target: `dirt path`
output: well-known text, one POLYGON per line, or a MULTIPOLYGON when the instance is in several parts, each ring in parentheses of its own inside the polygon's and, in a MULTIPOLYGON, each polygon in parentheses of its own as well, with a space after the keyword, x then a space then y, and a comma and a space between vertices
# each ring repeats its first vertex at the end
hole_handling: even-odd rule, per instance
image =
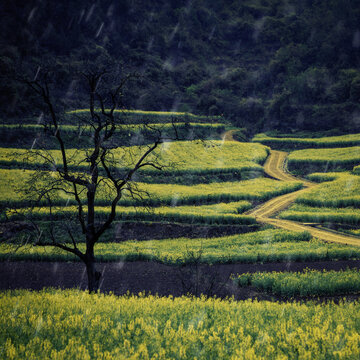
POLYGON ((314 183, 301 179, 295 177, 286 172, 285 171, 285 165, 288 153, 281 151, 271 150, 271 154, 267 159, 264 165, 264 171, 270 176, 276 179, 283 181, 302 181, 306 187, 310 187, 315 185, 314 183))
POLYGON ((288 230, 299 231, 307 231, 311 233, 311 235, 321 240, 360 246, 360 238, 354 237, 338 233, 334 231, 330 231, 319 229, 300 223, 293 221, 270 218, 280 211, 285 209, 295 201, 298 196, 316 186, 317 184, 297 178, 285 172, 285 165, 287 156, 286 152, 271 150, 271 153, 264 166, 265 173, 272 177, 281 181, 302 181, 305 187, 304 189, 300 190, 274 198, 265 203, 259 207, 247 212, 248 215, 255 216, 258 222, 268 224, 288 230))

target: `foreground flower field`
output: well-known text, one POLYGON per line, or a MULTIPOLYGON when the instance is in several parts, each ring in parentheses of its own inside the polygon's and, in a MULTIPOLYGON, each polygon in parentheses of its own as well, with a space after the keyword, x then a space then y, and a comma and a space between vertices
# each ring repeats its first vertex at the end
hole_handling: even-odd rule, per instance
POLYGON ((183 297, 179 298, 165 298, 138 296, 91 295, 78 291, 45 290, 38 292, 21 290, 0 293, 0 357, 10 359, 155 359, 329 359, 358 359, 360 355, 360 302, 318 305, 311 303, 280 303, 250 301, 238 302, 227 300, 183 297))

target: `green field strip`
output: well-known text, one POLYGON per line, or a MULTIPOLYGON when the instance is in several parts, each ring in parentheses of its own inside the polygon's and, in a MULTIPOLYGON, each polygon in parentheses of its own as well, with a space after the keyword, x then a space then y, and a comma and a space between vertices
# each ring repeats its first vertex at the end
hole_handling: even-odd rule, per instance
POLYGON ((286 149, 309 148, 323 148, 344 147, 360 145, 360 134, 350 134, 338 136, 334 136, 314 138, 304 138, 287 136, 281 137, 272 137, 263 133, 261 134, 257 134, 253 137, 252 142, 258 142, 271 147, 275 149, 286 149))
MULTIPOLYGON (((174 139, 176 138, 185 140, 198 139, 220 139, 221 134, 225 132, 226 125, 218 123, 187 123, 181 122, 174 125, 166 123, 160 124, 117 124, 114 134, 111 140, 111 146, 125 146, 138 145, 151 143, 161 134, 162 138, 167 139, 174 139)), ((7 124, 5 125, 0 125, 0 146, 28 149, 33 147, 37 148, 40 143, 42 148, 53 149, 58 149, 58 141, 47 131, 43 125, 31 124, 7 124)), ((79 126, 63 124, 59 126, 63 140, 66 147, 71 147, 75 142, 78 148, 84 148, 93 146, 93 131, 90 127, 85 125, 79 126)))
MULTIPOLYGON (((250 204, 246 202, 236 202, 228 204, 215 204, 213 207, 209 206, 190 206, 168 207, 164 206, 151 208, 124 206, 117 206, 117 220, 126 221, 152 221, 171 222, 191 224, 198 224, 219 225, 223 224, 246 225, 256 224, 255 218, 251 216, 237 214, 250 208, 250 204), (218 212, 219 207, 223 207, 223 213, 218 212)), ((73 219, 76 215, 78 211, 76 206, 60 206, 46 207, 24 208, 5 211, 7 218, 11 220, 20 220, 30 215, 35 220, 66 220, 73 219)), ((106 218, 110 212, 109 206, 104 207, 95 206, 96 219, 101 220, 106 218)), ((86 207, 83 213, 87 213, 86 207)))
POLYGON ((337 208, 315 207, 308 206, 300 204, 294 204, 288 209, 279 214, 279 218, 284 219, 303 222, 308 223, 332 223, 341 224, 356 225, 360 224, 360 209, 356 208, 346 207, 348 208, 337 208))
MULTIPOLYGON (((128 205, 141 204, 150 204, 155 206, 166 205, 195 205, 199 203, 215 203, 248 200, 264 201, 273 197, 300 189, 302 186, 302 182, 281 182, 266 178, 258 178, 254 179, 236 182, 220 182, 205 184, 191 185, 134 183, 133 185, 143 198, 137 200, 132 198, 128 192, 124 191, 124 195, 119 204, 128 205)), ((0 202, 4 207, 6 204, 19 207, 25 206, 30 202, 32 195, 26 188, 26 184, 34 174, 40 175, 32 170, 14 170, 0 169, 0 202)), ((64 205, 74 204, 74 198, 62 191, 57 190, 49 194, 54 204, 64 205)), ((110 189, 104 185, 98 187, 98 195, 96 199, 97 204, 108 205, 111 198, 114 194, 114 189, 110 189)), ((55 175, 51 172, 43 172, 41 181, 45 184, 49 184, 55 175)), ((82 200, 87 198, 85 190, 81 195, 82 200)))
POLYGON ((250 285, 261 291, 263 291, 277 295, 289 297, 298 296, 329 296, 351 294, 355 294, 360 292, 360 273, 359 269, 351 269, 336 271, 324 271, 306 269, 304 272, 267 272, 263 273, 259 272, 242 274, 234 277, 235 283, 242 287, 250 285))
MULTIPOLYGON (((195 239, 181 238, 165 240, 145 241, 127 241, 119 243, 97 243, 95 249, 97 260, 106 262, 150 260, 172 265, 178 265, 194 262, 196 257, 200 254, 198 262, 210 264, 221 263, 247 263, 293 261, 312 261, 350 259, 360 259, 360 247, 337 244, 330 244, 316 240, 310 240, 310 235, 305 232, 293 232, 282 230, 275 230, 271 229, 243 234, 217 238, 209 238, 195 239)), ((0 249, 0 259, 19 261, 23 260, 42 261, 78 261, 77 257, 69 253, 56 248, 26 245, 18 248, 17 244, 1 244, 0 249)), ((79 249, 84 249, 85 243, 78 243, 79 249)))
MULTIPOLYGON (((182 121, 187 122, 191 121, 196 122, 220 122, 225 119, 221 116, 209 116, 197 115, 187 112, 176 112, 154 111, 135 110, 123 109, 117 109, 113 112, 116 119, 121 119, 126 120, 129 122, 136 122, 143 123, 147 122, 160 123, 170 123, 173 121, 182 121)), ((77 120, 83 116, 85 117, 90 115, 89 109, 75 109, 77 110, 68 111, 66 114, 66 120, 76 119, 77 120)), ((102 109, 95 109, 96 112, 100 114, 102 109)), ((106 111, 110 111, 107 108, 106 111)))
MULTIPOLYGON (((163 143, 160 147, 147 157, 148 161, 156 161, 164 166, 164 171, 173 174, 180 174, 186 172, 190 172, 194 174, 211 173, 219 173, 223 171, 259 170, 263 169, 260 165, 267 159, 269 149, 260 144, 254 144, 235 142, 225 142, 218 140, 211 141, 189 141, 167 142, 163 143)), ((40 166, 45 162, 39 154, 45 155, 49 157, 59 166, 61 166, 61 154, 59 150, 36 151, 29 153, 28 150, 22 149, 0 148, 0 164, 8 166, 24 168, 34 166, 40 166)), ((134 146, 113 149, 111 153, 115 166, 120 169, 132 167, 140 157, 146 150, 148 146, 134 146)), ((67 153, 69 160, 69 167, 76 168, 88 168, 86 150, 69 149, 67 153)), ((148 173, 159 173, 159 171, 151 170, 147 170, 148 173)))
MULTIPOLYGON (((116 124, 116 131, 131 130, 136 131, 144 129, 148 129, 150 130, 155 129, 164 130, 173 128, 173 124, 169 123, 148 123, 146 124, 116 124)), ((0 130, 29 130, 39 132, 44 131, 44 125, 36 124, 37 123, 31 124, 27 123, 25 124, 19 123, 15 124, 14 123, 10 124, 0 124, 0 130)), ((197 123, 191 122, 187 123, 183 122, 177 122, 175 127, 192 127, 207 128, 205 127, 214 128, 218 128, 225 129, 226 124, 220 123, 197 123)), ((80 130, 87 132, 92 131, 91 127, 87 125, 80 126, 63 124, 65 125, 59 125, 60 131, 78 132, 80 130)))

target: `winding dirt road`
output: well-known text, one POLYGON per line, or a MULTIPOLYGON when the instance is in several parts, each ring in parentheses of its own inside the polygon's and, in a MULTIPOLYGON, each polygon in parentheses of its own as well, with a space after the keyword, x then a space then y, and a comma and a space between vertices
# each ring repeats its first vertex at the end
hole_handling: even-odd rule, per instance
POLYGON ((306 231, 310 232, 312 236, 322 240, 327 241, 360 246, 360 240, 359 238, 346 235, 333 231, 320 229, 304 224, 293 221, 274 218, 272 216, 286 208, 294 202, 299 195, 310 190, 317 184, 305 180, 299 179, 285 172, 285 165, 287 156, 286 152, 271 150, 271 153, 264 166, 264 170, 266 174, 280 181, 301 181, 305 188, 297 191, 274 198, 247 213, 247 215, 255 216, 258 222, 271 225, 288 230, 297 231, 306 231))
POLYGON ((224 141, 235 141, 234 137, 232 136, 235 134, 236 130, 229 130, 227 131, 221 135, 221 139, 224 141))

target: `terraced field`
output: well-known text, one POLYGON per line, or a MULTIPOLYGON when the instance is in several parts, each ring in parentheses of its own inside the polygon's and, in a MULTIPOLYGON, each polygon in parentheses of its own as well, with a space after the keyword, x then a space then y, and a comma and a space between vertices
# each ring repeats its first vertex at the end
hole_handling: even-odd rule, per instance
MULTIPOLYGON (((136 202, 125 193, 117 209, 118 219, 95 246, 97 265, 102 275, 101 290, 114 291, 119 295, 146 290, 164 295, 202 294, 222 296, 236 295, 237 299, 255 298, 288 300, 293 297, 342 296, 358 296, 360 287, 359 278, 360 238, 337 233, 289 220, 295 214, 301 222, 330 215, 335 211, 344 223, 345 216, 354 217, 347 205, 357 206, 358 176, 348 173, 313 174, 307 181, 286 172, 287 153, 270 149, 260 144, 238 143, 226 132, 222 140, 173 142, 165 144, 154 156, 169 167, 162 171, 142 172, 132 186, 142 195, 136 202), (129 239, 117 236, 129 225, 149 230, 153 222, 167 229, 171 237, 147 238, 144 242, 133 236, 129 239), (183 225, 204 232, 203 236, 180 236, 175 233, 183 225), (243 233, 228 236, 219 232, 235 226, 243 233), (217 236, 208 236, 207 230, 218 228, 217 236), (224 181, 223 174, 231 174, 233 181, 224 181), (237 274, 235 281, 230 279, 230 273, 237 274), (244 178, 246 170, 252 175, 244 178), (260 177, 265 173, 271 178, 260 177)), ((206 338, 211 351, 202 351, 200 358, 253 357, 283 357, 316 356, 320 353, 336 358, 335 350, 357 355, 360 341, 356 336, 358 328, 352 312, 357 311, 358 302, 342 304, 286 303, 224 301, 204 298, 161 298, 142 295, 137 296, 92 295, 95 317, 90 320, 88 312, 81 308, 88 300, 88 295, 74 291, 49 290, 40 292, 1 292, 1 327, 0 354, 10 358, 25 356, 34 358, 75 357, 119 358, 123 357, 156 358, 197 356, 206 338), (90 347, 83 345, 91 330, 94 334, 90 347), (274 315, 288 324, 286 330, 274 321, 274 315), (59 321, 59 308, 66 309, 66 320, 59 321), (302 354, 304 340, 311 345, 311 351, 302 354), (152 326, 147 317, 150 313, 156 324, 152 326), (320 328, 319 315, 324 336, 317 336, 320 328), (264 334, 260 344, 256 340, 263 330, 264 334), (244 323, 249 325, 238 331, 238 325, 244 323), (114 339, 121 333, 122 338, 114 344, 114 339), (36 331, 36 341, 28 337, 36 331), (114 320, 124 328, 113 327, 114 320), (345 320, 346 328, 338 328, 345 320), (115 313, 119 305, 122 314, 115 313), (299 339, 294 341, 294 330, 299 339), (279 348, 282 341, 285 351, 279 348), (61 334, 61 340, 53 342, 61 334)), ((1 148, 0 176, 1 234, 6 241, 0 244, 0 286, 7 288, 27 287, 37 289, 51 285, 85 288, 85 275, 75 255, 49 246, 33 246, 28 227, 21 221, 30 211, 29 194, 17 188, 16 183, 27 183, 35 173, 33 166, 40 166, 43 181, 49 185, 56 182, 54 172, 41 166, 41 161, 35 157, 23 159, 13 157, 14 149, 1 148)), ((63 226, 72 226, 78 207, 66 192, 70 189, 54 189, 51 208, 46 202, 30 210, 41 234, 51 234, 67 246, 73 246, 63 226)), ((108 203, 112 189, 100 187, 95 209, 98 223, 109 214, 108 203)), ((87 166, 82 150, 72 149, 72 173, 77 174, 87 166)), ((131 161, 123 149, 115 149, 115 163, 121 172, 131 161)), ((85 240, 80 227, 71 229, 76 239, 78 250, 85 251, 85 240)), ((51 148, 48 152, 58 163, 59 152, 51 148)), ((130 152, 136 157, 142 147, 133 145, 130 152)), ((20 154, 24 154, 25 149, 15 149, 20 154)), ((85 194, 80 194, 81 199, 86 203, 85 194)))
MULTIPOLYGON (((301 187, 301 183, 279 183, 271 179, 257 178, 263 174, 262 165, 268 155, 268 148, 260 144, 242 143, 236 141, 210 140, 201 139, 194 141, 165 142, 150 158, 163 165, 163 170, 151 169, 141 171, 136 178, 147 182, 133 181, 131 189, 124 190, 118 209, 120 221, 154 221, 168 223, 219 225, 223 224, 255 224, 254 218, 241 214, 251 207, 253 202, 260 202, 277 195, 293 191, 301 187), (138 194, 138 200, 134 200, 130 192, 138 194), (150 212, 148 206, 155 207, 150 212), (234 181, 223 181, 228 178, 234 181)), ((34 175, 39 175, 41 179, 36 180, 38 185, 46 184, 54 189, 40 205, 44 206, 31 209, 32 216, 40 221, 46 221, 50 218, 60 222, 70 220, 77 209, 75 200, 69 194, 70 189, 58 190, 56 176, 43 165, 43 156, 53 159, 53 167, 61 163, 60 150, 50 149, 29 152, 21 148, 0 148, 0 165, 6 168, 0 169, 0 205, 3 210, 1 218, 13 221, 21 220, 28 212, 34 194, 17 184, 27 184, 33 180, 34 175), (46 205, 51 199, 51 208, 46 205), (31 168, 41 168, 36 171, 31 168)), ((144 121, 151 120, 154 128, 172 128, 173 125, 168 123, 169 117, 176 118, 176 126, 221 127, 221 123, 210 123, 190 114, 170 114, 139 112, 124 112, 129 121, 123 128, 136 128, 141 126, 137 119, 142 116, 144 121), (189 118, 197 123, 188 123, 189 118)), ((120 172, 126 170, 147 146, 135 146, 113 149, 113 166, 120 172)), ((97 217, 99 221, 109 214, 109 210, 106 206, 114 190, 109 182, 103 181, 99 188, 99 195, 96 200, 97 217)), ((88 167, 87 150, 80 147, 67 150, 70 167, 75 175, 88 167)), ((72 116, 86 116, 86 110, 67 114, 69 122, 62 126, 64 131, 75 131, 70 120, 72 116)), ((38 130, 39 125, 28 123, 20 128, 38 130)), ((78 196, 86 204, 86 194, 82 190, 78 196)), ((4 128, 17 129, 17 125, 6 124, 4 128)))
MULTIPOLYGON (((324 186, 340 196, 338 190, 351 180, 352 185, 346 187, 347 193, 342 192, 341 199, 331 196, 334 205, 356 203, 357 176, 336 175, 337 179, 329 184, 317 185, 313 182, 297 178, 285 172, 287 152, 272 150, 271 155, 267 157, 269 149, 259 144, 240 143, 232 140, 232 130, 227 133, 222 141, 195 141, 164 143, 162 147, 153 157, 170 166, 169 173, 180 175, 186 174, 201 175, 226 172, 263 171, 269 176, 281 181, 261 178, 237 182, 221 182, 186 186, 173 184, 157 184, 133 183, 139 193, 153 195, 147 200, 143 195, 135 210, 128 206, 135 204, 125 191, 118 208, 122 220, 143 221, 153 221, 159 219, 163 221, 206 224, 253 224, 255 217, 259 223, 265 223, 281 227, 288 230, 309 231, 324 241, 337 239, 335 235, 303 225, 289 222, 288 219, 309 220, 304 211, 295 218, 294 209, 290 209, 282 214, 280 219, 270 218, 296 201, 300 203, 315 202, 321 196, 323 207, 325 203, 322 190, 324 186), (157 207, 151 212, 141 206, 145 204, 157 207), (253 205, 267 200, 266 203, 249 210, 253 205), (261 164, 267 158, 262 171, 261 164), (246 215, 238 215, 247 210, 246 215)), ((7 217, 14 220, 26 211, 26 196, 16 189, 14 185, 19 179, 26 183, 34 173, 32 170, 10 170, 0 169, 1 177, 0 189, 7 189, 2 191, 1 202, 4 206, 11 204, 23 208, 16 212, 8 212, 7 217)), ((2 164, 30 168, 35 165, 41 165, 41 157, 31 156, 21 160, 26 151, 21 149, 16 150, 3 148, 0 152, 2 164)), ((58 220, 67 218, 77 209, 71 206, 73 201, 64 193, 58 191, 53 194, 51 213, 58 220)), ((132 156, 136 156, 144 147, 134 146, 125 151, 120 148, 114 150, 114 162, 123 169, 131 163, 132 156)), ((97 212, 100 218, 106 215, 109 210, 104 207, 112 189, 105 191, 97 200, 97 212)), ((82 150, 72 149, 70 155, 74 168, 81 170, 83 155, 82 150)), ((45 221, 50 214, 47 207, 34 209, 36 217, 45 221)), ((337 242, 357 244, 357 239, 339 235, 337 242)), ((45 152, 54 159, 55 163, 59 161, 60 155, 59 150, 49 150, 45 152)), ((155 119, 164 120, 169 114, 146 114, 155 119)), ((44 179, 50 182, 53 174, 44 172, 44 179)), ((324 143, 340 139, 323 139, 324 143)), ((178 121, 185 114, 176 114, 178 121)), ((327 157, 330 152, 324 148, 324 153, 327 157)), ((73 114, 87 114, 81 110, 73 114)), ((136 117, 142 113, 128 113, 136 117)), ((72 124, 63 126, 73 129, 72 124)), ((170 126, 164 122, 161 126, 170 126)), ((140 125, 123 125, 136 127, 140 125)), ((36 125, 25 125, 32 128, 36 125)))

